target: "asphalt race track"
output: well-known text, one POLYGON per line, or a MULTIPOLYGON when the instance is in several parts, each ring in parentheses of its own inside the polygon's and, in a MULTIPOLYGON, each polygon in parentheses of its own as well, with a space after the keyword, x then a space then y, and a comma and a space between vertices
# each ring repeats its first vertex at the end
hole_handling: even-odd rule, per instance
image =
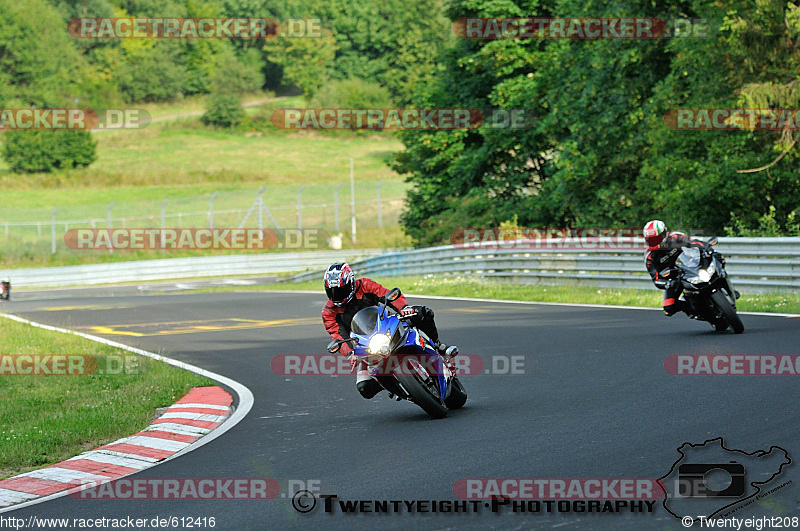
MULTIPOLYGON (((88 501, 65 497, 3 514, 19 517, 215 517, 217 529, 310 528, 581 528, 684 528, 658 504, 651 514, 522 513, 482 511, 478 514, 325 514, 321 501, 309 514, 293 510, 289 480, 318 481, 322 494, 335 494, 341 500, 454 500, 453 483, 462 478, 658 478, 668 472, 682 443, 723 437, 727 446, 750 452, 778 445, 800 459, 800 376, 672 376, 663 365, 669 354, 800 354, 800 318, 744 315, 745 334, 714 333, 709 325, 678 316, 667 318, 659 311, 414 299, 410 302, 433 307, 443 341, 459 344, 462 354, 480 355, 489 369, 494 357, 524 356, 522 374, 479 374, 461 378, 470 396, 466 407, 436 422, 411 403, 390 401, 384 392, 369 402, 358 395, 353 376, 282 376, 270 369, 273 356, 284 354, 323 354, 328 338, 321 325, 320 312, 325 294, 233 292, 225 293, 103 296, 101 292, 72 290, 68 293, 15 292, 18 298, 0 309, 32 320, 77 329, 164 354, 232 378, 250 388, 256 398, 252 411, 242 422, 216 440, 184 456, 140 473, 136 477, 276 478, 283 493, 273 500, 161 501, 88 501)), ((800 515, 800 475, 795 463, 783 469, 782 478, 793 484, 736 514, 740 516, 800 515)))

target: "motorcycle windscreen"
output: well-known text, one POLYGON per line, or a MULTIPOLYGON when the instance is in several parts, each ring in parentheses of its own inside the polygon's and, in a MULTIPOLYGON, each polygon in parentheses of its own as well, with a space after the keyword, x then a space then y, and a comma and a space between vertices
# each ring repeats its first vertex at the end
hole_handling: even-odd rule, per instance
POLYGON ((687 268, 692 269, 696 269, 700 267, 700 250, 695 247, 687 247, 682 249, 682 252, 677 259, 677 263, 687 268))
POLYGON ((375 330, 378 319, 379 313, 378 307, 374 306, 369 306, 357 312, 353 318, 351 325, 352 332, 359 335, 367 336, 372 334, 375 330))

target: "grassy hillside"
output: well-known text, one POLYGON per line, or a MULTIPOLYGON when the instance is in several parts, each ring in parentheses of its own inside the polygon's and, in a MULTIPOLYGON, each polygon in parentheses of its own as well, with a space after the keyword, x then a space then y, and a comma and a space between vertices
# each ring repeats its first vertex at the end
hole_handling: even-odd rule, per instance
MULTIPOLYGON (((297 188, 304 185, 302 219, 304 228, 315 227, 332 233, 335 229, 334 191, 339 183, 344 183, 340 192, 339 226, 344 233, 349 226, 349 157, 354 159, 359 246, 400 246, 409 244, 397 225, 407 185, 386 163, 402 144, 391 134, 370 134, 267 131, 258 137, 245 130, 217 130, 202 126, 196 116, 164 120, 143 129, 101 132, 94 135, 98 143, 98 161, 86 168, 51 174, 15 174, 0 160, 0 177, 4 206, 0 213, 0 266, 21 267, 180 255, 173 253, 134 253, 76 252, 63 249, 62 234, 69 228, 94 226, 107 227, 107 208, 112 202, 113 227, 159 227, 162 202, 166 199, 166 226, 205 227, 208 223, 209 197, 214 193, 215 226, 238 226, 255 199, 257 190, 265 184, 264 204, 282 229, 297 227, 297 188), (56 207, 58 254, 50 256, 50 217, 56 207), (381 180, 383 231, 377 228, 376 184, 381 180), (18 227, 12 223, 29 223, 18 227)), ((171 116, 174 111, 191 112, 198 103, 149 109, 156 116, 171 116)), ((274 104, 248 109, 268 115, 274 104)), ((256 216, 251 214, 247 226, 255 226, 256 216)), ((281 105, 295 105, 300 103, 288 98, 281 105)), ((270 219, 264 215, 265 226, 272 227, 270 219)), ((345 238, 345 246, 354 245, 345 238)))

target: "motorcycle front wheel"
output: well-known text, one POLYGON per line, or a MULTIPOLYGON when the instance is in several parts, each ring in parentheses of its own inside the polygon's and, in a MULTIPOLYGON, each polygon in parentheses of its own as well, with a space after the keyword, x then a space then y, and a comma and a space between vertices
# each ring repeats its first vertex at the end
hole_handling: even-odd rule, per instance
POLYGON ((744 326, 735 309, 722 290, 718 290, 710 295, 714 303, 722 313, 725 319, 733 330, 735 334, 741 334, 744 330, 744 326))
POLYGON ((438 389, 430 374, 426 377, 421 374, 413 364, 414 363, 411 359, 407 358, 403 360, 403 366, 405 370, 401 371, 404 374, 397 374, 394 376, 409 396, 411 400, 432 417, 438 419, 446 417, 448 409, 438 395, 438 389))

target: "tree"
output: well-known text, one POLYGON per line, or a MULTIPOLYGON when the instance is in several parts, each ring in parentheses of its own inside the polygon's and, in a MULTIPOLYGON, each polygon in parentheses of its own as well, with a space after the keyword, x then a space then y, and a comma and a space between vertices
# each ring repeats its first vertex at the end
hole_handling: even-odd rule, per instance
POLYGON ((284 36, 268 41, 264 46, 270 61, 282 67, 284 79, 301 90, 310 99, 326 82, 330 76, 329 70, 335 54, 336 46, 335 40, 330 31, 323 30, 321 38, 295 38, 284 36))
POLYGON ((793 139, 792 131, 692 131, 671 129, 663 117, 673 108, 738 108, 743 105, 798 106, 796 81, 798 47, 794 43, 796 9, 769 2, 713 4, 701 1, 629 2, 623 5, 605 0, 556 0, 536 3, 460 0, 448 11, 452 20, 459 17, 547 16, 554 14, 656 17, 670 22, 676 18, 705 19, 710 34, 707 38, 567 40, 563 39, 460 41, 450 45, 442 61, 444 72, 415 97, 415 104, 428 107, 501 107, 530 109, 539 117, 534 125, 522 131, 482 128, 465 131, 406 131, 401 134, 406 149, 397 156, 394 167, 412 183, 402 223, 418 243, 438 243, 445 238, 437 226, 457 220, 465 228, 488 220, 474 205, 484 205, 500 222, 516 214, 521 224, 541 226, 638 226, 653 216, 669 219, 672 226, 721 233, 733 212, 751 226, 775 205, 778 219, 785 219, 800 203, 800 179, 792 168, 798 157, 793 150, 784 154, 793 139), (756 169, 776 161, 768 170, 740 173, 744 169, 756 169))

